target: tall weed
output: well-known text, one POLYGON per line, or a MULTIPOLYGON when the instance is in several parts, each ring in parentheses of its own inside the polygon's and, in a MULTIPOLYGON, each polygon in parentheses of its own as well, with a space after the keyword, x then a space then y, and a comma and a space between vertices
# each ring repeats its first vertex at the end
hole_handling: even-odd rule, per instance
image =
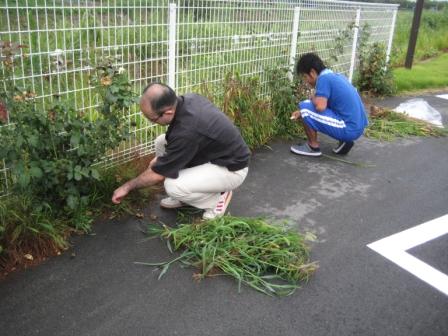
POLYGON ((303 126, 299 123, 291 121, 290 117, 292 112, 298 109, 297 104, 300 100, 307 99, 309 96, 309 90, 303 82, 297 79, 292 82, 287 78, 287 70, 284 68, 267 69, 269 81, 268 84, 271 107, 275 116, 274 127, 275 135, 282 138, 289 139, 304 136, 303 126))
POLYGON ((275 135, 274 114, 271 109, 269 101, 261 95, 260 81, 256 78, 245 78, 236 73, 227 75, 224 81, 224 86, 223 109, 224 111, 241 131, 243 137, 250 148, 255 148, 265 144, 275 135))

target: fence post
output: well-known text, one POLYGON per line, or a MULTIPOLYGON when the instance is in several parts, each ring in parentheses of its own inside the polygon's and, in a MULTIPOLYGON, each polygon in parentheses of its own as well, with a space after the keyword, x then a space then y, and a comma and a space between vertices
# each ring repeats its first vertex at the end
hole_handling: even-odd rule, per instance
POLYGON ((168 48, 168 85, 174 90, 176 90, 176 33, 177 27, 176 16, 176 12, 177 8, 175 3, 169 3, 169 24, 168 31, 169 29, 168 48))
POLYGON ((397 12, 397 9, 395 9, 393 13, 392 22, 389 38, 388 45, 386 53, 386 68, 390 59, 390 55, 392 47, 393 37, 395 28, 397 12))
POLYGON ((352 82, 355 65, 356 59, 356 53, 359 30, 359 28, 360 24, 361 8, 357 9, 355 22, 354 31, 351 60, 349 74, 349 79, 350 83, 352 82))
POLYGON ((296 56, 297 48, 297 42, 299 26, 300 8, 301 7, 295 7, 294 10, 294 15, 292 33, 291 45, 290 54, 290 58, 289 71, 288 76, 291 81, 293 80, 295 60, 296 56))

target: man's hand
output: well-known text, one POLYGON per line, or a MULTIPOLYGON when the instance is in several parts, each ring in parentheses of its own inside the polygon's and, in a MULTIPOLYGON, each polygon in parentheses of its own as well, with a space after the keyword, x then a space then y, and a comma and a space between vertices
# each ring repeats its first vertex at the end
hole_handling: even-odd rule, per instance
POLYGON ((295 110, 297 111, 294 111, 291 115, 290 119, 292 120, 296 120, 300 118, 301 118, 301 112, 299 110, 295 110))
POLYGON ((124 197, 131 191, 135 189, 152 186, 153 185, 164 181, 165 177, 161 175, 156 173, 150 168, 143 172, 135 178, 127 182, 120 187, 114 191, 112 198, 112 203, 119 204, 124 197))
POLYGON ((125 184, 115 190, 112 197, 112 201, 114 204, 118 204, 122 202, 121 201, 129 192, 130 191, 128 186, 125 184))

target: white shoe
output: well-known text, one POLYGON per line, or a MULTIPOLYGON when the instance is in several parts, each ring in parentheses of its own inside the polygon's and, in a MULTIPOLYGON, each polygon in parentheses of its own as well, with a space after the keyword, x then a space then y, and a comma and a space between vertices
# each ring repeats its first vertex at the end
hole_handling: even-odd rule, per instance
POLYGON ((224 215, 227 208, 231 200, 233 195, 232 191, 227 191, 223 193, 222 193, 218 202, 215 208, 209 209, 205 209, 205 211, 203 215, 203 219, 207 220, 211 220, 220 217, 224 215))
POLYGON ((171 197, 168 197, 161 200, 160 205, 163 208, 172 209, 179 208, 185 205, 184 204, 184 203, 171 197))

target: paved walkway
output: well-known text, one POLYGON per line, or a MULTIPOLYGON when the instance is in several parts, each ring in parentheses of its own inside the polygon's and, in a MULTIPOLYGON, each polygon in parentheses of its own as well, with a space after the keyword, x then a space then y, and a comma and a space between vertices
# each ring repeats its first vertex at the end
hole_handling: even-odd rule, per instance
MULTIPOLYGON (((448 138, 410 138, 388 143, 362 138, 346 159, 374 165, 370 168, 362 168, 326 158, 302 158, 289 153, 290 143, 277 142, 269 149, 256 150, 247 181, 235 194, 230 210, 233 215, 244 216, 262 215, 288 220, 296 230, 316 232, 318 239, 312 246, 312 259, 320 262, 320 268, 307 284, 288 298, 271 298, 244 287, 241 293, 237 293, 237 284, 230 278, 207 279, 199 283, 192 280, 193 269, 174 266, 159 282, 153 268, 135 265, 133 261, 159 261, 169 259, 170 255, 164 243, 158 239, 146 241, 139 230, 139 221, 133 218, 96 223, 93 234, 74 238, 72 250, 37 267, 13 274, 0 284, 0 335, 133 335, 270 335, 313 336, 370 335, 437 336, 446 335, 448 328, 448 296, 366 246, 380 239, 448 214, 448 138)), ((442 235, 407 252, 443 273, 448 275, 448 235, 442 235)), ((174 223, 174 212, 162 210, 153 202, 146 210, 147 214, 157 214, 166 223, 174 223)), ((448 100, 431 97, 432 102, 442 114, 448 124, 448 100)), ((322 148, 328 154, 334 143, 325 138, 322 148)), ((396 104, 395 100, 384 100, 383 105, 396 104)))

